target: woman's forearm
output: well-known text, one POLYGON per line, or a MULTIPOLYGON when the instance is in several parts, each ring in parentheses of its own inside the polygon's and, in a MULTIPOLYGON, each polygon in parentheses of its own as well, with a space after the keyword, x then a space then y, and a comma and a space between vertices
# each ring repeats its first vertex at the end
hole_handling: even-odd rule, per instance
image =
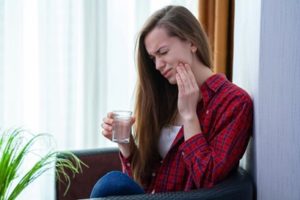
POLYGON ((193 136, 197 134, 202 132, 200 125, 199 120, 196 114, 194 116, 188 119, 184 119, 183 124, 184 122, 183 126, 184 130, 184 136, 185 140, 187 140, 193 136))

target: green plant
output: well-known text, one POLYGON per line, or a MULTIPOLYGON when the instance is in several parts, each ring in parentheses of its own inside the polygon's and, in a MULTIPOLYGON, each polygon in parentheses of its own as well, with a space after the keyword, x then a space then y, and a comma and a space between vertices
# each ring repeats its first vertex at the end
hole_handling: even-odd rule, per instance
POLYGON ((72 176, 74 176, 82 171, 82 165, 87 166, 82 161, 70 152, 49 151, 46 155, 41 156, 35 164, 26 172, 21 177, 20 170, 22 164, 29 153, 32 153, 32 147, 41 137, 45 137, 47 134, 30 135, 30 140, 25 137, 26 130, 18 129, 12 129, 3 132, 2 136, 0 136, 0 200, 14 200, 28 185, 45 172, 50 169, 55 165, 56 171, 56 176, 61 182, 65 182, 67 185, 65 195, 69 188, 71 180, 69 176, 66 172, 66 170, 71 172, 72 176))

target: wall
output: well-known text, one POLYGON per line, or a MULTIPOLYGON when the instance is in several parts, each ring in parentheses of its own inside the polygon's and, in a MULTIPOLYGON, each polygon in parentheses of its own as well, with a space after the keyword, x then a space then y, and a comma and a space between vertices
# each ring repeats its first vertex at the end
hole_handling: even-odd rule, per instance
POLYGON ((248 91, 254 100, 255 118, 253 141, 250 145, 248 152, 243 164, 250 171, 254 178, 257 190, 257 199, 262 200, 275 200, 277 199, 300 200, 300 195, 300 108, 299 104, 300 100, 300 15, 299 9, 300 7, 300 1, 292 0, 288 1, 280 0, 246 0, 242 1, 236 1, 235 26, 235 37, 234 62, 233 81, 248 91))

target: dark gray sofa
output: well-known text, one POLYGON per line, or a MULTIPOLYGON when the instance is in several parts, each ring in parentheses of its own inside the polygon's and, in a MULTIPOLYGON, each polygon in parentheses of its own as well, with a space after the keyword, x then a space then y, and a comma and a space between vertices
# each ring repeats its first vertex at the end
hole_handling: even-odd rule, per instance
MULTIPOLYGON (((97 198, 100 200, 146 200, 163 199, 178 200, 180 199, 187 200, 252 200, 253 198, 254 190, 253 183, 249 174, 240 167, 236 172, 232 173, 227 179, 210 189, 200 189, 188 192, 173 192, 152 194, 124 196, 117 196, 102 198, 97 198)), ((73 151, 81 160, 89 166, 89 168, 83 167, 83 173, 75 176, 72 180, 71 186, 66 196, 62 196, 66 185, 56 183, 56 200, 88 199, 93 186, 99 178, 109 171, 116 170, 121 170, 121 166, 118 154, 118 149, 114 148, 107 148, 105 149, 96 149, 77 151, 73 151)))

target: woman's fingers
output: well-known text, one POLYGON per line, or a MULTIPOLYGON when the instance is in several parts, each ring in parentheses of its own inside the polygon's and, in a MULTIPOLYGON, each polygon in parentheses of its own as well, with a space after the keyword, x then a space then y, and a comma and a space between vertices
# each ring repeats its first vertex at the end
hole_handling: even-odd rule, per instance
POLYGON ((102 123, 101 126, 104 130, 111 131, 112 131, 112 125, 104 123, 102 123))
POLYGON ((185 63, 185 68, 190 78, 189 79, 191 85, 193 89, 198 88, 198 85, 195 77, 191 69, 190 65, 186 64, 185 63))
POLYGON ((103 123, 101 124, 102 132, 103 136, 104 136, 109 139, 113 138, 112 137, 112 127, 113 121, 112 116, 112 112, 111 112, 107 114, 107 117, 103 118, 103 123))
POLYGON ((111 132, 103 130, 102 133, 103 136, 111 140, 112 138, 112 132, 110 131, 111 132))
POLYGON ((184 92, 184 87, 183 82, 180 75, 179 74, 178 72, 176 75, 177 84, 178 88, 178 96, 181 97, 184 92))
POLYGON ((112 118, 113 116, 113 112, 110 112, 107 114, 107 118, 112 118))
POLYGON ((186 82, 186 78, 184 74, 182 73, 184 73, 182 69, 182 65, 180 64, 179 64, 176 69, 177 70, 177 74, 176 77, 177 75, 179 80, 179 84, 178 86, 180 87, 178 87, 182 93, 187 90, 185 83, 186 82))
POLYGON ((103 118, 103 122, 109 125, 112 125, 113 121, 113 119, 111 118, 103 118))
MULTIPOLYGON (((180 63, 177 68, 177 70, 178 74, 182 81, 183 87, 183 88, 185 91, 189 91, 193 88, 193 84, 191 80, 191 78, 193 78, 186 68, 186 66, 180 63)), ((193 74, 192 75, 193 77, 193 74)))
POLYGON ((112 136, 112 125, 104 123, 101 124, 102 130, 102 135, 111 140, 112 136))

